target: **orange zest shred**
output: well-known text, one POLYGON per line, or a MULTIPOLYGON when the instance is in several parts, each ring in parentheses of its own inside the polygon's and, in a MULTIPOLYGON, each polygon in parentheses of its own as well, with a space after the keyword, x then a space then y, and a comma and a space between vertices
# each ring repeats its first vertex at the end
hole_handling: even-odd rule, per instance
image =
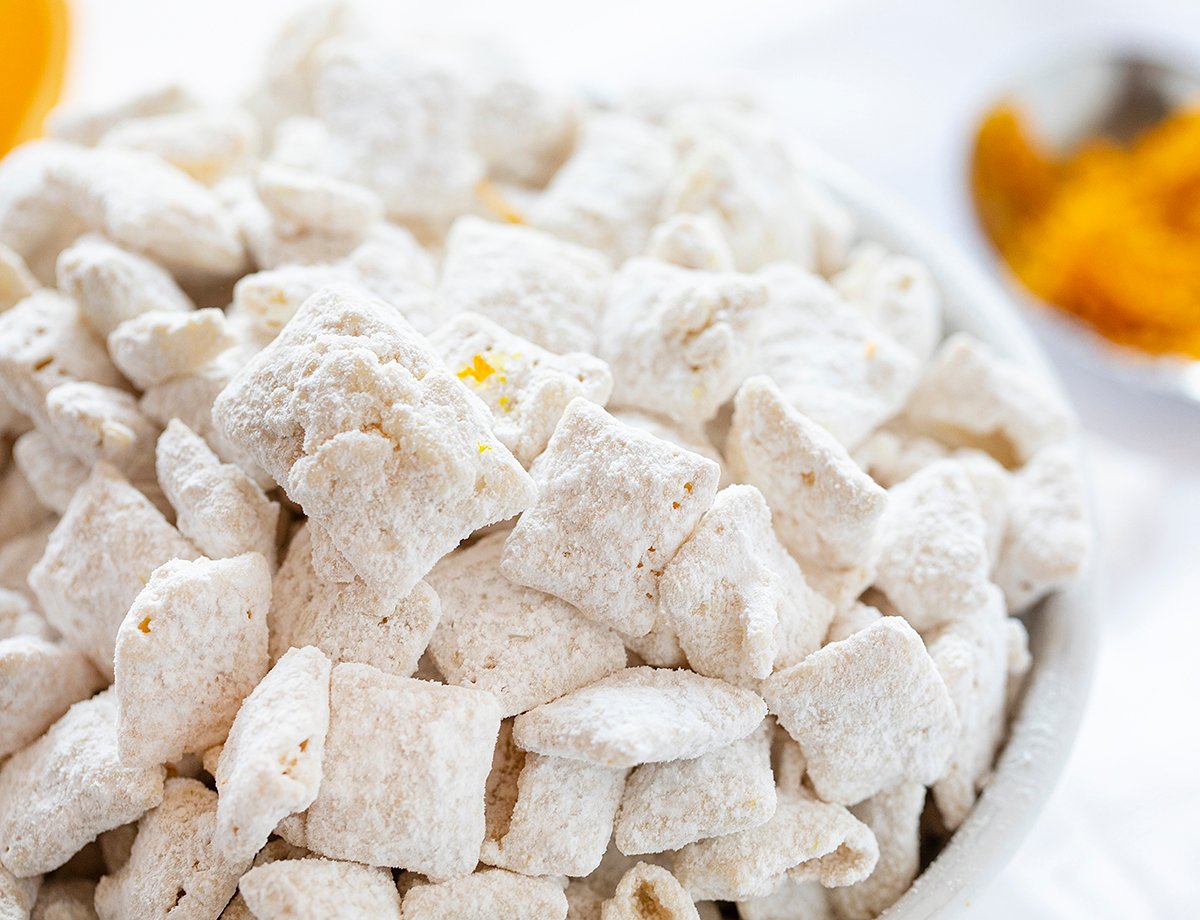
POLYGON ((971 182, 975 205, 984 229, 1016 277, 1039 298, 1079 318, 1112 341, 1151 353, 1200 357, 1200 109, 1181 109, 1125 147, 1101 137, 1089 140, 1068 156, 1056 159, 1038 145, 1013 105, 1001 105, 990 113, 979 130, 973 156, 971 182))
POLYGON ((151 616, 146 616, 138 625, 138 629, 142 632, 148 634, 151 632, 150 625, 152 619, 151 616))
POLYGON ((478 452, 481 454, 491 449, 490 445, 483 442, 478 442, 478 452))
POLYGON ((471 378, 478 384, 484 382, 489 376, 495 372, 495 368, 485 360, 481 354, 475 354, 473 358, 472 364, 467 366, 457 372, 457 376, 461 379, 465 380, 471 378))

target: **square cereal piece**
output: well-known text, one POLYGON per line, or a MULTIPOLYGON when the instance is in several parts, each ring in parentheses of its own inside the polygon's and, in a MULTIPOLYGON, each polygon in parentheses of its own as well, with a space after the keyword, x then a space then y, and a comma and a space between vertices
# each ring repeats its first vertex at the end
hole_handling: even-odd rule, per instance
POLYGON ((756 693, 687 671, 642 667, 626 669, 517 717, 513 728, 516 745, 527 751, 614 767, 625 767, 699 757, 749 735, 763 719, 767 709, 756 693))
POLYGON ((963 332, 947 337, 933 357, 905 409, 905 419, 945 444, 982 448, 1008 468, 1027 462, 1041 447, 1066 440, 1075 428, 1070 411, 1056 390, 1028 370, 995 353, 990 346, 963 332))
POLYGON ((90 468, 70 452, 60 446, 59 442, 34 427, 17 438, 12 447, 12 460, 41 504, 61 515, 65 513, 73 495, 88 477, 90 468))
POLYGON ((155 309, 123 322, 108 335, 107 344, 113 363, 141 391, 178 376, 194 372, 237 342, 224 310, 217 308, 205 308, 184 313, 155 309))
POLYGON ((854 804, 903 781, 931 783, 945 773, 960 723, 945 684, 919 636, 901 617, 884 617, 844 640, 828 645, 796 665, 775 674, 762 684, 762 691, 782 727, 800 744, 807 761, 808 776, 818 796, 831 803, 854 804))
POLYGON ((20 635, 9 638, 0 638, 0 684, 4 689, 0 699, 0 760, 25 747, 39 737, 75 703, 90 696, 108 683, 84 654, 59 642, 51 642, 37 636, 20 635))
POLYGON ((59 639, 57 631, 52 628, 33 607, 26 595, 6 588, 0 588, 0 641, 17 637, 31 637, 53 642, 59 639))
POLYGON ((154 446, 161 429, 141 412, 134 397, 124 390, 85 381, 73 381, 60 384, 47 393, 45 401, 47 432, 88 467, 99 461, 110 463, 132 482, 144 491, 155 489, 154 462, 154 446))
POLYGON ((891 253, 877 243, 868 242, 858 245, 849 255, 848 263, 831 281, 843 298, 863 311, 864 315, 912 353, 922 362, 929 360, 942 336, 941 298, 932 274, 924 264, 910 257, 891 253))
POLYGON ((740 920, 793 920, 798 917, 807 920, 833 920, 834 915, 828 902, 828 889, 816 882, 798 882, 786 877, 773 894, 737 901, 737 915, 740 920))
POLYGON ((61 252, 56 263, 56 287, 78 304, 83 321, 100 337, 105 337, 123 322, 151 310, 185 313, 194 309, 194 305, 165 269, 144 256, 121 248, 98 235, 84 235, 61 252))
POLYGON ((210 558, 226 558, 253 551, 261 552, 273 570, 276 559, 276 536, 280 509, 239 466, 222 462, 203 439, 178 419, 172 419, 158 439, 156 449, 156 468, 159 485, 176 512, 176 527, 210 558))
POLYGON ((162 515, 147 498, 105 463, 97 463, 85 483, 77 490, 67 510, 51 534, 43 556, 29 573, 29 583, 48 621, 62 633, 68 643, 89 655, 104 676, 112 677, 116 632, 134 599, 157 567, 174 559, 195 559, 199 552, 162 515))
POLYGON ((239 889, 254 920, 329 920, 336 917, 359 918, 366 920, 401 920, 401 899, 390 872, 383 868, 319 858, 278 860, 254 867, 241 878, 239 889))
POLYGON ((577 352, 558 355, 512 333, 477 313, 459 313, 429 338, 456 376, 490 408, 494 419, 496 436, 526 468, 545 448, 566 406, 577 396, 604 406, 613 388, 613 377, 607 365, 593 355, 577 352))
POLYGON ((330 662, 319 650, 311 646, 288 651, 247 697, 234 720, 216 764, 214 775, 219 796, 214 844, 230 860, 250 858, 264 846, 276 825, 286 816, 306 810, 315 799, 321 782, 325 737, 328 729, 330 662))
POLYGON ((1015 613, 1026 610, 1051 591, 1066 585, 1082 571, 1089 555, 1092 537, 1083 485, 1077 460, 1072 447, 1067 445, 1052 445, 1037 452, 1029 462, 1014 474, 1008 510, 1008 519, 994 572, 995 581, 1003 589, 1009 609, 1015 613))
POLYGON ((306 815, 306 846, 321 854, 376 865, 406 868, 439 880, 468 874, 475 867, 484 835, 484 791, 500 721, 499 706, 489 693, 389 675, 367 665, 343 663, 332 670, 331 707, 320 792, 306 815))
POLYGON ((768 822, 776 810, 776 789, 771 764, 772 727, 768 719, 747 737, 695 759, 643 765, 635 769, 626 785, 616 822, 615 843, 622 853, 634 855, 675 850, 695 841, 753 828, 768 822))
POLYGON ((44 735, 11 757, 0 769, 0 862, 11 872, 23 878, 56 869, 100 833, 135 820, 162 800, 165 771, 160 765, 145 768, 126 766, 118 760, 116 732, 117 706, 114 692, 108 691, 73 705, 44 735))
POLYGON ((404 896, 404 920, 457 920, 468 917, 489 918, 510 918, 514 920, 565 920, 569 908, 561 886, 551 879, 534 878, 494 868, 479 871, 471 875, 438 884, 416 885, 404 896))
POLYGON ((871 920, 887 909, 908 889, 920 870, 920 821, 926 798, 926 789, 920 783, 906 783, 884 791, 851 808, 851 813, 870 828, 879 846, 879 861, 870 876, 857 884, 829 890, 828 897, 839 916, 851 920, 871 920))
POLYGON ((0 915, 9 920, 28 920, 39 894, 42 883, 41 875, 23 879, 17 877, 0 866, 0 915))
POLYGON ((819 425, 789 405, 780 389, 766 376, 757 376, 746 381, 737 393, 725 454, 735 479, 758 486, 768 502, 780 540, 800 562, 824 568, 847 570, 872 567, 876 550, 876 532, 887 503, 887 493, 859 468, 841 444, 819 425))
POLYGON ((428 648, 435 664, 448 683, 485 690, 496 696, 504 716, 517 715, 625 668, 626 652, 620 637, 609 629, 584 618, 573 606, 555 597, 510 582, 499 570, 507 533, 492 533, 446 556, 428 576, 441 601, 442 616, 428 648))
POLYGON ((317 575, 314 565, 314 524, 310 521, 295 533, 274 581, 270 624, 270 648, 272 661, 278 661, 290 647, 316 646, 335 663, 356 662, 370 665, 388 673, 404 677, 412 675, 442 615, 438 596, 427 581, 419 581, 408 594, 373 590, 355 575, 347 582, 329 581, 317 575))
POLYGON ((271 597, 271 575, 265 559, 256 552, 228 559, 175 560, 158 567, 133 602, 117 633, 114 689, 119 704, 118 743, 122 763, 146 765, 175 761, 186 753, 199 753, 224 740, 243 701, 268 671, 267 615, 271 597))
POLYGON ((700 915, 691 897, 670 872, 660 866, 639 862, 623 876, 617 886, 613 897, 601 904, 600 920, 700 920, 700 915))
POLYGON ((195 779, 175 778, 167 781, 162 802, 141 818, 128 861, 119 870, 102 878, 97 886, 95 904, 100 920, 123 920, 134 917, 145 920, 210 920, 221 912, 236 890, 240 876, 250 866, 251 858, 230 861, 214 847, 217 795, 195 779))
POLYGON ((50 516, 50 512, 39 500, 36 493, 19 468, 11 468, 0 475, 0 541, 8 542, 39 526, 50 516))
POLYGON ((587 876, 599 866, 612 834, 614 820, 628 771, 559 758, 524 753, 512 742, 511 723, 505 722, 502 727, 488 780, 486 816, 487 830, 480 857, 481 862, 531 876, 587 876))
POLYGON ((529 227, 492 222, 468 215, 456 220, 447 237, 438 295, 448 316, 467 311, 485 316, 506 330, 556 354, 594 351, 596 334, 604 307, 604 297, 612 270, 609 260, 601 253, 529 227))
POLYGON ((649 632, 656 618, 658 577, 713 501, 719 476, 718 464, 620 422, 589 401, 577 398, 568 406, 548 446, 531 470, 539 492, 536 503, 521 516, 505 547, 501 569, 511 581, 554 594, 579 608, 587 617, 635 638, 649 632))
POLYGON ((523 511, 535 498, 534 482, 495 436, 488 409, 451 374, 431 347, 393 309, 358 289, 331 286, 309 299, 275 340, 249 362, 220 395, 213 406, 213 421, 229 439, 251 451, 256 459, 326 532, 335 546, 368 584, 407 594, 437 561, 472 531, 523 511))
POLYGON ((795 664, 820 647, 835 609, 809 587, 799 566, 774 536, 771 512, 759 491, 752 486, 734 485, 722 490, 686 542, 668 564, 659 585, 661 609, 667 625, 675 632, 692 671, 741 685, 769 676, 773 669, 795 664))
POLYGON ((671 216, 654 227, 647 245, 646 253, 649 257, 687 268, 718 272, 733 271, 735 266, 733 253, 715 217, 707 213, 680 213, 671 216))
POLYGON ((550 88, 533 82, 519 70, 505 68, 496 72, 479 75, 480 83, 473 92, 473 139, 475 148, 485 160, 488 174, 496 179, 534 188, 542 188, 566 158, 574 142, 577 123, 582 105, 575 95, 561 87, 550 88))
POLYGON ((818 881, 827 888, 855 884, 871 875, 880 854, 872 831, 842 806, 821 801, 804 788, 794 791, 779 791, 777 809, 769 821, 755 828, 690 844, 677 853, 674 874, 695 899, 741 900, 769 896, 789 879, 799 882, 818 881))
POLYGON ((619 262, 643 252, 651 230, 659 216, 660 207, 676 161, 667 133, 661 128, 625 114, 610 112, 595 112, 583 119, 573 154, 552 179, 529 213, 530 224, 553 235, 596 249, 619 262))
POLYGON ((733 395, 741 381, 753 371, 757 325, 768 297, 765 285, 753 276, 735 273, 713 273, 688 269, 653 259, 639 258, 626 262, 614 275, 601 325, 598 353, 615 369, 614 403, 661 413, 690 431, 699 431, 733 395))
POLYGON ((762 270, 757 276, 768 284, 768 306, 761 322, 757 366, 774 379, 787 402, 834 435, 850 451, 867 438, 874 429, 899 413, 916 384, 921 369, 915 356, 870 322, 856 306, 845 302, 824 280, 793 264, 777 263, 762 270))
POLYGON ((888 491, 888 507, 879 525, 879 556, 874 585, 917 630, 926 630, 945 622, 973 615, 988 604, 991 585, 986 526, 977 495, 963 466, 952 458, 932 463, 888 491))

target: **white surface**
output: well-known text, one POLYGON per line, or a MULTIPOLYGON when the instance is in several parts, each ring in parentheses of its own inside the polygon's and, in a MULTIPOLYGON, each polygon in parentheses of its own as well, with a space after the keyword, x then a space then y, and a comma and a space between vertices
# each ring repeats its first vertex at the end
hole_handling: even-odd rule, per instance
MULTIPOLYGON (((394 30, 467 29, 515 49, 534 71, 549 78, 604 87, 640 79, 711 80, 735 73, 761 87, 770 105, 805 134, 910 202, 980 258, 986 258, 970 223, 962 191, 962 163, 971 117, 1021 64, 1055 50, 1117 38, 1191 49, 1200 68, 1200 5, 1182 0, 916 0, 885 2, 819 0, 718 3, 677 0, 612 0, 600 6, 556 1, 367 3, 394 30)), ((1138 919, 1200 916, 1200 721, 1195 711, 1200 686, 1200 414, 1187 415, 1130 395, 1068 368, 1067 381, 1088 426, 1104 543, 1100 560, 1107 602, 1094 616, 1105 636, 1091 706, 1068 770, 1038 825, 1008 869, 968 911, 972 918, 1138 919)), ((70 92, 76 99, 99 100, 154 80, 178 77, 225 98, 244 85, 275 18, 296 4, 282 0, 208 0, 192 4, 154 0, 78 0, 78 61, 70 92)))

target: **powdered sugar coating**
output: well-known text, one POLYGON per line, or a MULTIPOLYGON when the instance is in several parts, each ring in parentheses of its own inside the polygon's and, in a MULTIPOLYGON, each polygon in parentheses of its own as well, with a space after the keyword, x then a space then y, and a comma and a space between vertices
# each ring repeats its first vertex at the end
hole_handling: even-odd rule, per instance
POLYGON ((515 920, 564 920, 567 916, 567 902, 561 887, 549 879, 532 878, 500 869, 484 869, 466 877, 440 883, 413 886, 404 897, 404 920, 451 920, 466 916, 511 918, 515 920))
POLYGON ((716 220, 709 214, 678 213, 654 227, 648 242, 646 256, 686 268, 718 272, 728 272, 734 269, 733 253, 716 220))
POLYGON ((947 688, 917 633, 900 617, 885 617, 840 642, 828 645, 793 667, 780 671, 763 683, 762 691, 782 727, 800 744, 807 761, 807 773, 817 794, 826 801, 852 805, 905 780, 929 784, 944 774, 960 724, 947 688))
POLYGON ((863 243, 850 254, 848 265, 832 280, 834 285, 843 298, 860 308, 868 319, 923 362, 928 360, 940 340, 942 332, 940 295, 929 271, 922 263, 910 257, 890 253, 877 243, 863 243))
POLYGON ((657 603, 657 581, 663 569, 712 502, 720 470, 715 463, 616 421, 601 408, 578 398, 568 406, 548 446, 530 470, 539 491, 537 502, 522 515, 507 541, 500 570, 514 582, 554 594, 578 607, 584 615, 630 636, 646 635, 654 623, 657 603))
POLYGON ((245 874, 239 883, 239 889, 254 918, 258 920, 321 920, 336 916, 350 916, 384 920, 401 920, 400 897, 389 871, 355 863, 316 858, 279 860, 255 867, 245 874))
POLYGON ((88 479, 89 467, 71 453, 60 446, 57 440, 34 428, 21 435, 13 444, 12 457, 15 467, 21 473, 41 504, 61 515, 65 513, 75 492, 88 479))
POLYGON ((766 707, 755 693, 687 671, 641 667, 626 669, 517 717, 514 728, 514 741, 524 750, 615 767, 626 767, 702 756, 751 733, 765 715, 766 707))
POLYGON ((106 686, 106 681, 85 655, 62 644, 31 635, 20 635, 0 639, 0 683, 5 688, 0 703, 0 759, 23 748, 39 737, 74 704, 106 686))
POLYGON ((109 333, 107 341, 108 350, 114 364, 139 389, 144 390, 176 377, 197 371, 218 354, 234 345, 236 340, 223 311, 214 307, 177 313, 156 308, 124 321, 109 333))
POLYGON ((626 655, 620 637, 605 627, 587 620, 565 601, 512 583, 500 573, 500 560, 507 534, 495 532, 445 557, 428 576, 441 599, 442 617, 429 646, 433 660, 448 683, 485 690, 495 695, 505 716, 516 715, 589 684, 624 667, 626 655))
POLYGON ((618 884, 613 897, 602 904, 600 914, 601 920, 700 920, 700 916, 690 896, 670 872, 660 866, 639 862, 624 875, 618 884))

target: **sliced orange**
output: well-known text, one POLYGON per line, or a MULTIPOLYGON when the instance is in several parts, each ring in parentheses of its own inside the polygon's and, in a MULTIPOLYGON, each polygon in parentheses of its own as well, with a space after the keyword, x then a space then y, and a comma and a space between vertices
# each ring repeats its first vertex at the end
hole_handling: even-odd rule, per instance
POLYGON ((66 67, 68 28, 67 0, 0 0, 0 155, 22 142, 40 134, 45 117, 59 99, 66 67))

